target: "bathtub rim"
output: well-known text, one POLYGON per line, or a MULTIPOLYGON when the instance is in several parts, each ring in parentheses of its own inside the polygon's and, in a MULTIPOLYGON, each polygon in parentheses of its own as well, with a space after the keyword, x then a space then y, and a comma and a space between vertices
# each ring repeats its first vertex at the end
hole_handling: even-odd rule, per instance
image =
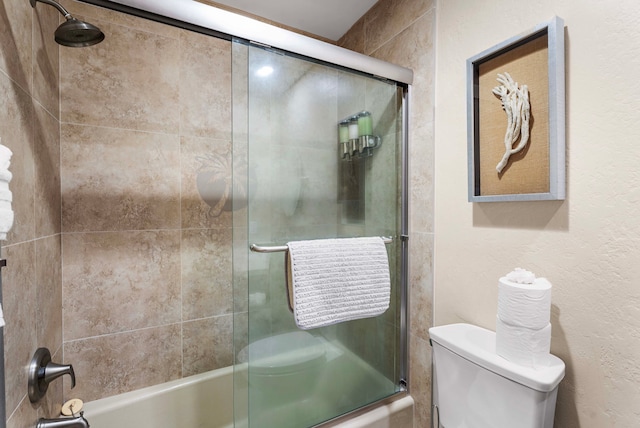
MULTIPOLYGON (((239 369, 238 365, 231 365, 225 367, 147 387, 91 401, 84 404, 83 410, 89 419, 93 415, 116 411, 122 404, 124 399, 129 405, 165 393, 185 388, 202 381, 225 376, 233 376, 235 370, 239 369)), ((363 428, 380 421, 391 418, 395 414, 415 405, 411 395, 406 391, 400 391, 392 395, 314 426, 318 428, 363 428)))
MULTIPOLYGON (((85 403, 83 409, 89 418, 94 414, 101 414, 118 410, 125 399, 128 404, 133 404, 169 392, 185 388, 202 381, 225 376, 233 376, 239 365, 231 365, 179 379, 175 379, 167 382, 91 401, 85 403)), ((392 417, 394 415, 414 405, 413 397, 406 391, 400 391, 387 397, 314 426, 318 428, 363 428, 392 417)))
POLYGON ((385 417, 388 419, 392 415, 415 405, 414 399, 408 391, 400 391, 392 395, 334 418, 321 424, 316 425, 312 428, 330 428, 334 427, 341 428, 364 428, 373 423, 378 422, 385 417))
POLYGON ((119 409, 125 401, 127 405, 136 403, 163 394, 176 390, 183 389, 206 380, 231 375, 233 377, 234 365, 224 367, 220 368, 182 378, 171 380, 163 383, 142 388, 86 402, 83 406, 83 410, 88 418, 93 414, 101 414, 119 409))

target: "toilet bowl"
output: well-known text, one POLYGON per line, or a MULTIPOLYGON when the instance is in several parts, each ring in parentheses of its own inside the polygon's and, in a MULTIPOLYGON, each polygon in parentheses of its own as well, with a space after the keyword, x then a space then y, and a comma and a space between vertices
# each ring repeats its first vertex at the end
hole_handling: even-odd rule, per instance
POLYGON ((265 392, 285 403, 293 399, 299 400, 312 394, 326 362, 326 342, 304 331, 294 331, 265 338, 255 341, 240 351, 238 358, 240 362, 248 363, 248 380, 250 385, 260 391, 265 392), (277 394, 272 393, 277 390, 277 394))
POLYGON ((562 360, 550 354, 548 366, 534 368, 523 366, 510 362, 495 353, 495 332, 467 324, 452 324, 429 329, 433 352, 433 426, 439 428, 553 428, 558 385, 564 376, 565 366, 562 360))

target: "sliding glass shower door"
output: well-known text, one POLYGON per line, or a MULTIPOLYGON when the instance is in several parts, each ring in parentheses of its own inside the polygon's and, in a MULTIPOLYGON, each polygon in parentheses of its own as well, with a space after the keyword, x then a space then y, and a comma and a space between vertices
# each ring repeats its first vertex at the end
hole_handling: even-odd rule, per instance
POLYGON ((402 368, 403 327, 401 238, 402 216, 402 117, 403 89, 396 84, 256 45, 234 42, 233 52, 234 142, 234 273, 235 311, 234 330, 236 426, 267 428, 297 428, 316 425, 396 393, 404 387, 402 368), (305 331, 297 328, 288 302, 284 247, 288 241, 361 236, 383 236, 393 239, 387 246, 392 283, 390 307, 383 315, 305 331), (251 244, 259 246, 259 251, 250 251, 251 244))

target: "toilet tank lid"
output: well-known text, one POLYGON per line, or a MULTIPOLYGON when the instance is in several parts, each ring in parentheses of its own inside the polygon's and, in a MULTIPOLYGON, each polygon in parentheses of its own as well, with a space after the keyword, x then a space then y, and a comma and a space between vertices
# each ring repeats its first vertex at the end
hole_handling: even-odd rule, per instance
POLYGON ((486 369, 523 385, 542 392, 549 392, 556 388, 564 376, 565 370, 565 365, 563 361, 554 355, 550 355, 549 365, 545 367, 532 368, 511 362, 496 354, 495 339, 495 332, 474 325, 459 323, 429 328, 429 332, 431 340, 464 358, 486 369))

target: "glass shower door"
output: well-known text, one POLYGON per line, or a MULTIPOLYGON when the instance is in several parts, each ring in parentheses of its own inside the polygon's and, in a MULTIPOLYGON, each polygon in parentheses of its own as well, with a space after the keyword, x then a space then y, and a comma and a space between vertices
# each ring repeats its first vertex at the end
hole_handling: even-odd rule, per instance
POLYGON ((400 281, 401 173, 402 91, 395 84, 258 46, 234 43, 234 184, 246 189, 244 201, 233 198, 237 208, 234 215, 235 350, 236 362, 235 384, 236 426, 294 428, 316 425, 396 393, 403 387, 400 377, 400 281), (248 251, 251 244, 269 247, 283 247, 288 241, 359 236, 386 236, 394 240, 387 246, 392 284, 391 306, 383 315, 305 331, 297 328, 288 302, 284 251, 260 252, 248 251))

